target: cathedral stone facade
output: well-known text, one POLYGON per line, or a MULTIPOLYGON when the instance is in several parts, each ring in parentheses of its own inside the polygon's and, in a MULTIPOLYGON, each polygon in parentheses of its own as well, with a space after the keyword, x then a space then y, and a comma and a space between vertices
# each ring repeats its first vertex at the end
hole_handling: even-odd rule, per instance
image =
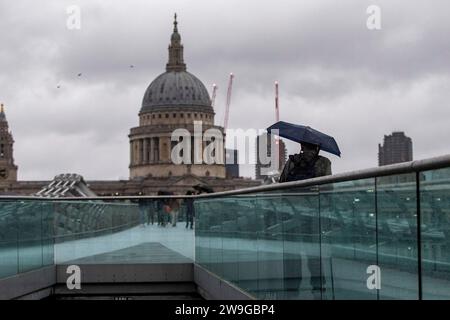
POLYGON ((18 167, 14 164, 13 151, 13 146, 14 142, 12 134, 9 129, 9 127, 4 110, 3 104, 1 104, 0 115, 0 188, 6 188, 11 187, 13 183, 17 181, 17 171, 18 167))
MULTIPOLYGON (((163 177, 194 175, 198 177, 210 177, 225 178, 226 174, 223 159, 218 164, 206 164, 198 161, 194 165, 194 159, 202 159, 203 151, 208 144, 202 139, 194 139, 194 122, 201 123, 202 135, 207 130, 213 128, 220 131, 223 137, 223 128, 214 125, 214 112, 209 94, 202 82, 195 76, 188 72, 184 61, 183 48, 175 16, 174 27, 169 48, 169 58, 166 67, 166 72, 158 76, 148 87, 144 95, 141 109, 139 113, 139 126, 131 129, 130 136, 130 178, 163 177), (171 133, 177 129, 185 129, 191 134, 189 143, 191 147, 190 164, 174 164, 171 158, 172 148, 179 142, 171 140, 171 133)), ((220 155, 224 155, 223 144, 220 155)))

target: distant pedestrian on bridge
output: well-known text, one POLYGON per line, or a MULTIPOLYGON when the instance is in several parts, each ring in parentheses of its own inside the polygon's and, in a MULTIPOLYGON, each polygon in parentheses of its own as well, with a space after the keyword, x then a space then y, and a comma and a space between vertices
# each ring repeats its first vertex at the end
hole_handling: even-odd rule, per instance
POLYGON ((147 212, 149 208, 148 204, 148 200, 144 199, 139 199, 138 204, 140 219, 140 223, 142 227, 146 227, 145 226, 146 221, 148 225, 147 216, 147 212))
POLYGON ((170 199, 169 203, 168 205, 170 209, 169 213, 170 215, 170 219, 172 226, 172 227, 176 227, 177 222, 178 220, 178 216, 180 208, 179 200, 177 199, 170 199))
MULTIPOLYGON (((171 209, 169 205, 170 199, 168 198, 161 198, 156 200, 156 207, 158 222, 158 226, 160 226, 165 227, 167 223, 169 220, 169 216, 171 209)), ((168 191, 159 190, 157 194, 159 196, 166 196, 173 195, 173 193, 168 191)))
MULTIPOLYGON (((194 202, 192 198, 186 198, 185 200, 186 220, 186 228, 188 228, 190 224, 190 229, 193 229, 194 215, 195 217, 194 206, 194 202)), ((189 190, 188 190, 186 194, 187 195, 193 195, 194 193, 193 191, 189 190)))

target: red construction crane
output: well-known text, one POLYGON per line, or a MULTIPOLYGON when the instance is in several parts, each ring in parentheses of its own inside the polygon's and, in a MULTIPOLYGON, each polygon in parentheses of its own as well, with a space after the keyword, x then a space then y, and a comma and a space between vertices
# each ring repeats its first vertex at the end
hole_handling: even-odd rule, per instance
POLYGON ((213 88, 211 101, 211 103, 212 101, 211 106, 214 107, 216 98, 216 95, 218 87, 216 84, 213 84, 213 88))
POLYGON ((233 73, 230 73, 230 76, 229 81, 227 94, 226 107, 224 121, 224 130, 226 133, 226 130, 228 126, 229 111, 231 102, 232 88, 234 76, 233 73))
MULTIPOLYGON (((279 120, 279 86, 278 81, 275 81, 275 110, 276 122, 280 121, 279 120)), ((275 141, 276 145, 279 145, 279 141, 280 137, 276 136, 275 137, 275 141)))

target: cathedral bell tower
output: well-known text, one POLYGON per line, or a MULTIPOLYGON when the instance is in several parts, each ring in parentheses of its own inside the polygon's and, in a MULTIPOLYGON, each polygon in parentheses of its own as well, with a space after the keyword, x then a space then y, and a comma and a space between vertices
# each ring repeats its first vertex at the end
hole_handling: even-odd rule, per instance
POLYGON ((12 182, 17 181, 17 173, 18 167, 14 164, 13 151, 13 146, 14 142, 12 134, 9 130, 8 124, 4 110, 4 106, 2 103, 0 106, 0 186, 4 186, 12 182))

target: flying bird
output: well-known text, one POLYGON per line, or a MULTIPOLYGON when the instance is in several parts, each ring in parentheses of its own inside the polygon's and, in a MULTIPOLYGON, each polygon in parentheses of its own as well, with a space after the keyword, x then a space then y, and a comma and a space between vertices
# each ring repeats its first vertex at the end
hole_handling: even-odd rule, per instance
POLYGON ((82 74, 83 73, 78 73, 78 77, 80 77, 82 74))
POLYGON ((134 68, 134 65, 130 65, 130 68, 134 68))

